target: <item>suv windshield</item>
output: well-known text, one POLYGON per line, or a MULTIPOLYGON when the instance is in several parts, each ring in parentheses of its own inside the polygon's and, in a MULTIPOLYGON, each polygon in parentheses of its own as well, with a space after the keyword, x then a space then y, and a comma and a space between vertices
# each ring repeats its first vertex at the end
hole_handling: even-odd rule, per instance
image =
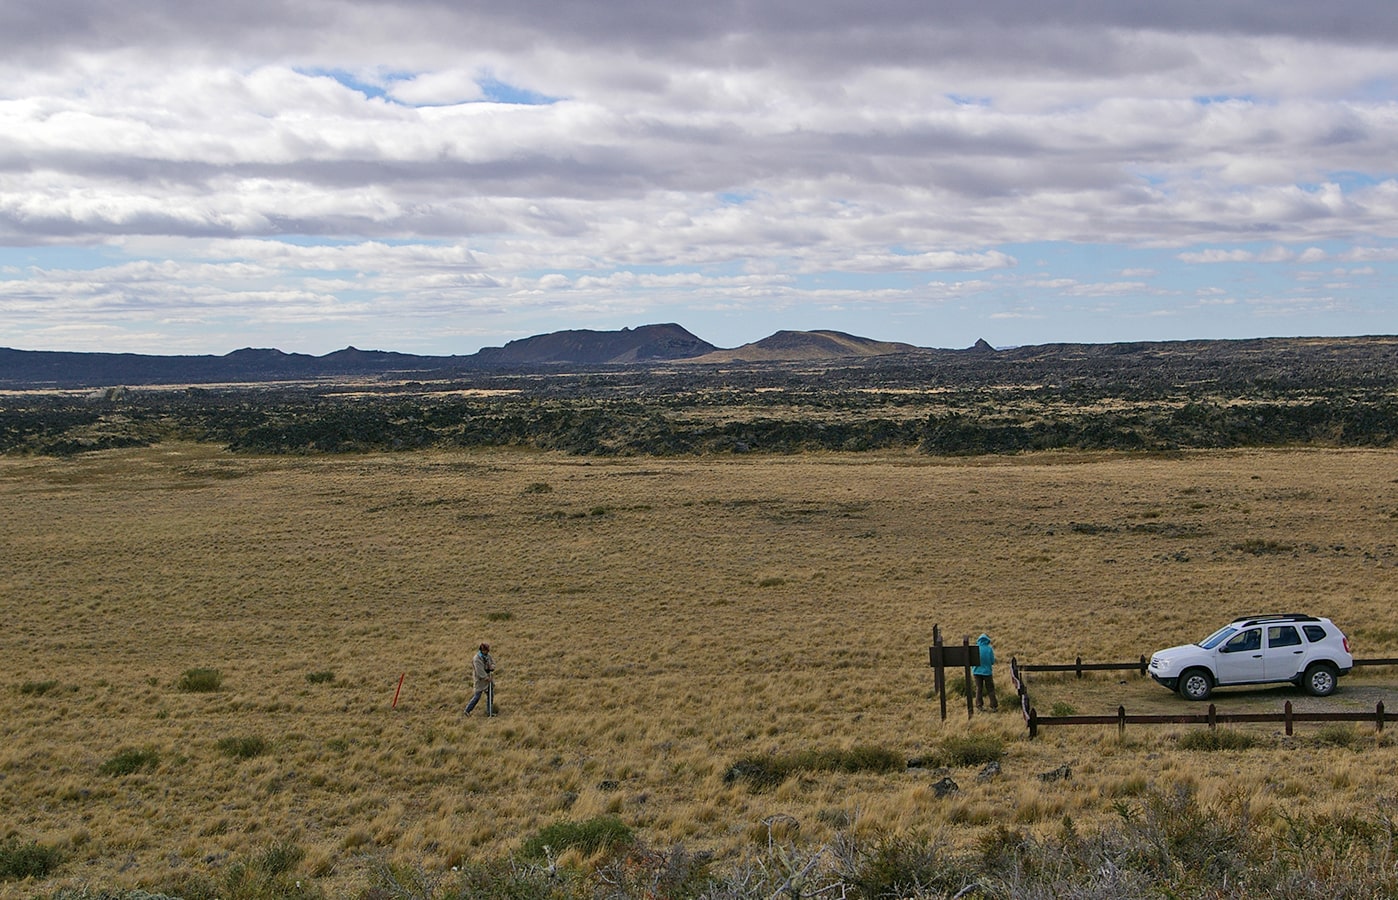
POLYGON ((1227 625, 1217 631, 1197 644, 1204 649, 1213 649, 1224 641, 1236 632, 1238 629, 1231 625, 1227 625))

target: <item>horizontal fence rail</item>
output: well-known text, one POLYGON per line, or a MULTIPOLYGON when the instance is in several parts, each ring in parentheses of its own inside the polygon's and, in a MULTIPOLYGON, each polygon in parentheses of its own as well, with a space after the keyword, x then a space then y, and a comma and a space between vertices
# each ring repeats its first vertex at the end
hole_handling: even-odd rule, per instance
POLYGON ((1284 723, 1286 736, 1292 735, 1294 722, 1373 722, 1378 732, 1382 732, 1385 722, 1398 721, 1398 713, 1386 712, 1382 701, 1377 702, 1374 712, 1295 712, 1289 700, 1281 713, 1219 713, 1211 703, 1206 714, 1128 715, 1124 707, 1119 706, 1116 715, 1039 716, 1034 708, 1029 708, 1026 717, 1030 739, 1037 737, 1039 728, 1048 726, 1077 725, 1105 725, 1116 724, 1120 733, 1124 733, 1127 724, 1206 724, 1212 730, 1220 723, 1284 723))
POLYGON ((1143 676, 1147 674, 1148 660, 1145 656, 1141 656, 1137 662, 1121 663, 1084 663, 1079 655, 1073 664, 1047 664, 1033 665, 1027 664, 1018 666, 1021 672, 1075 672, 1080 679, 1085 671, 1113 671, 1117 670, 1138 671, 1143 676))

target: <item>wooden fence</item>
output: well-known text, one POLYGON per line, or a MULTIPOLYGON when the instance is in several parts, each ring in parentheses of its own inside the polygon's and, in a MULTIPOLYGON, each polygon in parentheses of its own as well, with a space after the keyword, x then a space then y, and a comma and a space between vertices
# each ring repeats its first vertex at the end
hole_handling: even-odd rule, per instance
MULTIPOLYGON (((1079 656, 1074 664, 1022 666, 1014 656, 1010 662, 1011 679, 1020 701, 1021 710, 1031 739, 1036 738, 1040 727, 1070 725, 1117 725, 1119 733, 1123 733, 1127 724, 1205 724, 1212 730, 1220 723, 1270 722, 1284 724, 1286 735, 1292 735, 1294 722, 1374 722, 1378 731, 1382 731, 1386 721, 1398 721, 1398 713, 1386 713, 1383 701, 1377 702, 1374 712, 1295 712, 1289 700, 1281 713, 1219 713, 1213 703, 1204 714, 1128 715, 1124 706, 1119 706, 1115 715, 1040 716, 1030 702, 1024 673, 1031 671, 1048 672, 1074 671, 1080 679, 1084 671, 1139 670, 1142 675, 1146 674, 1148 664, 1144 656, 1139 663, 1112 663, 1084 664, 1079 656)), ((1398 665, 1398 658, 1354 660, 1354 666, 1398 665)))

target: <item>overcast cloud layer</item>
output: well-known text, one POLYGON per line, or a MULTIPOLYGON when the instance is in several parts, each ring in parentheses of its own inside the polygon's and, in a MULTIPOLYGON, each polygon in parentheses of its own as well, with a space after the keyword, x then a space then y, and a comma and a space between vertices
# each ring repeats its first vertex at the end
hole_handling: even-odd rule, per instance
POLYGON ((1398 332, 1398 8, 1391 0, 1151 2, 672 2, 525 0, 465 11, 446 1, 195 4, 136 0, 14 0, 0 5, 0 347, 215 354, 250 345, 321 354, 343 346, 458 354, 539 332, 675 321, 725 347, 787 328, 828 328, 931 346, 1251 336, 1398 332))

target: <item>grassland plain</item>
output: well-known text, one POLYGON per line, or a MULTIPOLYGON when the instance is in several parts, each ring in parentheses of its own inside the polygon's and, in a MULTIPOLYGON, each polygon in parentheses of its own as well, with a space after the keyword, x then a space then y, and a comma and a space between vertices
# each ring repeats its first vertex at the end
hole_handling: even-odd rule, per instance
MULTIPOLYGON (((264 845, 291 840, 308 851, 299 871, 336 897, 361 889, 371 860, 396 860, 433 869, 509 852, 547 824, 614 813, 654 846, 684 845, 729 859, 767 840, 771 817, 799 823, 799 840, 818 844, 842 828, 865 834, 919 832, 967 842, 996 825, 1055 830, 1066 815, 1088 824, 1144 792, 1189 784, 1206 801, 1245 802, 1259 827, 1281 829, 1295 812, 1367 809, 1395 800, 1398 750, 1372 735, 1347 748, 1259 725, 1254 749, 1210 754, 1178 749, 1175 727, 1058 729, 1031 743, 1015 713, 938 721, 926 651, 935 623, 952 639, 989 631, 1003 660, 1125 659, 1202 636, 1234 613, 1300 609, 1334 617, 1363 656, 1398 655, 1398 452, 1333 450, 1206 452, 1166 456, 1053 454, 951 460, 910 453, 597 460, 512 450, 321 457, 236 457, 204 444, 169 444, 66 458, 0 457, 0 689, 0 821, 8 835, 62 849, 64 864, 44 882, 0 884, 0 897, 36 896, 64 885, 161 886, 182 872, 213 872, 264 845), (914 758, 965 731, 996 733, 1010 744, 999 779, 955 770, 961 792, 939 799, 929 772, 803 774, 760 794, 723 779, 734 759, 759 753, 875 745, 914 758), (474 645, 490 640, 500 666, 497 718, 462 717, 474 645), (183 672, 215 668, 222 688, 208 694, 178 690, 183 672), (125 775, 111 761, 130 750, 145 751, 125 775), (1072 779, 1048 784, 1035 776, 1066 764, 1072 779)), ((1035 703, 1086 712, 1180 710, 1186 704, 1138 676, 1036 680, 1035 703)), ((1332 708, 1394 707, 1393 671, 1374 669, 1344 680, 1332 708)), ((1299 693, 1288 687, 1218 694, 1220 709, 1276 710, 1299 693)))

